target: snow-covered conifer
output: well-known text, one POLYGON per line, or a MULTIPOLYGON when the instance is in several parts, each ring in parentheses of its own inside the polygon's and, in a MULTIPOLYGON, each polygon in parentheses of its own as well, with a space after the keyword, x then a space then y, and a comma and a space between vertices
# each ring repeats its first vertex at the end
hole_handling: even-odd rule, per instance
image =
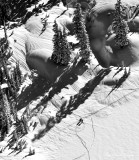
POLYGON ((65 30, 64 28, 63 32, 58 30, 58 26, 56 22, 55 22, 53 30, 55 33, 53 39, 53 53, 51 59, 56 63, 62 65, 68 65, 68 64, 70 60, 70 53, 71 55, 70 47, 67 40, 67 35, 65 30))
POLYGON ((55 63, 60 63, 60 45, 61 41, 60 32, 58 29, 58 26, 55 20, 53 28, 54 33, 53 40, 53 52, 51 58, 55 63))
POLYGON ((121 2, 121 0, 117 0, 117 3, 115 5, 115 16, 114 20, 112 24, 113 29, 116 34, 115 38, 115 42, 118 47, 123 47, 128 45, 129 43, 127 36, 127 35, 129 31, 129 29, 127 23, 122 16, 122 12, 123 8, 121 2))
POLYGON ((73 24, 74 22, 74 32, 76 36, 79 41, 80 47, 80 55, 85 62, 88 62, 90 57, 91 52, 89 40, 88 35, 86 29, 85 22, 84 24, 84 19, 82 14, 81 5, 78 3, 77 3, 75 12, 74 13, 73 24))
POLYGON ((71 49, 67 40, 67 35, 65 29, 63 31, 61 45, 61 64, 64 65, 68 65, 68 64, 70 61, 71 49))

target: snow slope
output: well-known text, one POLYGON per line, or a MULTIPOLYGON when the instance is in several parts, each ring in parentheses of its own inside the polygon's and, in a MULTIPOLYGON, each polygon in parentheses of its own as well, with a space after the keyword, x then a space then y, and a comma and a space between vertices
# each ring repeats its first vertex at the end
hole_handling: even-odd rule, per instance
MULTIPOLYGON (((90 95, 72 114, 63 119, 60 123, 56 125, 40 139, 33 142, 31 146, 35 148, 35 155, 29 156, 24 159, 29 160, 38 160, 36 159, 49 160, 101 160, 138 160, 139 154, 139 140, 138 136, 139 132, 138 126, 139 122, 138 117, 139 113, 138 96, 138 88, 139 84, 138 81, 139 77, 138 72, 138 67, 131 68, 131 75, 122 86, 107 97, 108 93, 110 92, 112 87, 111 85, 107 85, 115 72, 114 70, 96 87, 94 91, 90 92, 89 88, 86 89, 85 97, 88 92, 90 95), (83 118, 83 122, 79 127, 77 124, 80 118, 83 118)), ((40 37, 39 35, 42 26, 40 22, 40 17, 33 17, 31 21, 28 22, 25 27, 14 29, 14 33, 12 37, 15 41, 13 46, 14 54, 12 61, 19 60, 23 73, 30 72, 26 62, 26 56, 38 49, 42 49, 47 50, 51 55, 52 51, 52 39, 53 35, 52 28, 52 23, 49 24, 45 32, 40 37)), ((32 138, 34 132, 35 134, 40 129, 45 129, 48 120, 50 116, 55 116, 55 113, 60 109, 61 105, 65 99, 70 99, 70 97, 78 94, 80 89, 84 87, 96 74, 93 69, 97 65, 97 61, 92 57, 92 65, 87 71, 86 68, 80 71, 74 81, 72 81, 71 85, 66 85, 67 88, 63 88, 59 94, 55 95, 53 99, 48 104, 42 115, 40 114, 32 119, 33 123, 38 121, 38 127, 33 131, 31 130, 25 139, 32 138)), ((42 96, 46 94, 50 87, 44 78, 40 78, 22 92, 20 96, 19 111, 23 111, 26 105, 30 103, 30 108, 34 108, 38 104, 42 97, 42 96)), ((16 153, 8 154, 12 151, 7 149, 2 153, 0 155, 0 159, 9 160, 19 160, 28 154, 28 148, 16 155, 16 153)), ((65 75, 65 80, 69 79, 70 75, 65 75)), ((6 141, 0 144, 1 146, 5 145, 6 141)), ((60 13, 54 9, 55 13, 60 13)), ((31 81, 26 81, 28 85, 31 81)), ((123 75, 122 74, 123 72, 116 77, 123 75)), ((57 16, 52 14, 52 17, 57 16)))

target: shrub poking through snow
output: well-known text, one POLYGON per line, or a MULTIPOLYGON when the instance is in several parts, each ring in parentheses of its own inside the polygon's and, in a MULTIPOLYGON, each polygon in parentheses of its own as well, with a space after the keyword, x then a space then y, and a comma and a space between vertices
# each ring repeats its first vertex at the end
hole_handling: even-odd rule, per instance
POLYGON ((68 65, 69 61, 70 61, 70 57, 71 51, 69 44, 66 38, 67 36, 65 29, 63 30, 63 34, 62 32, 58 30, 58 26, 56 22, 56 20, 54 26, 53 30, 55 33, 53 38, 53 42, 54 46, 53 53, 51 59, 56 63, 62 65, 68 65))
POLYGON ((123 8, 121 2, 121 0, 117 0, 117 2, 115 6, 115 17, 112 25, 113 27, 114 32, 116 33, 115 42, 117 46, 122 48, 123 47, 128 45, 129 43, 127 36, 127 35, 129 31, 129 29, 127 23, 123 18, 122 16, 123 8))
POLYGON ((76 36, 79 41, 80 47, 80 53, 79 53, 83 60, 83 61, 88 62, 89 62, 89 60, 91 52, 89 41, 88 35, 86 29, 85 25, 84 20, 81 9, 81 5, 78 3, 77 3, 75 12, 74 13, 73 24, 74 22, 74 32, 76 36))

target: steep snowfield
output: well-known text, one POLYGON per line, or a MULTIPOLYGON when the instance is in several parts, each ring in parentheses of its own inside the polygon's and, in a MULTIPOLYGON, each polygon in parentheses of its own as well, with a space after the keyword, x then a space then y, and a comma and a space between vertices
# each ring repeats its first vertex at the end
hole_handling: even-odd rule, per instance
MULTIPOLYGON (((35 141, 30 145, 35 148, 35 155, 29 156, 24 159, 29 160, 88 160, 139 160, 139 137, 138 139, 139 130, 138 126, 139 122, 139 107, 138 98, 139 96, 138 91, 139 85, 138 78, 139 80, 138 67, 131 68, 131 75, 119 89, 113 92, 107 97, 108 93, 112 90, 112 85, 105 85, 112 81, 112 77, 115 72, 114 69, 92 92, 87 88, 82 98, 86 96, 86 93, 90 94, 83 104, 79 105, 77 109, 73 111, 73 114, 69 115, 58 124, 57 124, 40 139, 35 141), (84 119, 83 122, 79 127, 77 124, 80 118, 84 119)), ((54 11, 56 13, 49 17, 48 21, 49 23, 44 33, 40 35, 42 25, 40 21, 40 17, 32 17, 27 23, 25 27, 24 26, 14 30, 14 33, 11 38, 14 54, 11 62, 16 60, 20 62, 20 66, 24 74, 30 71, 26 62, 26 57, 37 50, 47 52, 51 55, 53 47, 52 41, 53 35, 52 27, 54 18, 64 10, 55 6, 54 11)), ((66 88, 62 88, 61 92, 55 96, 52 100, 48 102, 47 107, 42 114, 38 114, 38 116, 32 118, 32 122, 39 122, 37 127, 33 132, 31 127, 28 135, 24 137, 29 143, 31 138, 41 130, 46 128, 47 121, 50 116, 55 116, 55 114, 60 108, 65 99, 68 100, 72 96, 78 94, 80 89, 84 87, 96 74, 93 69, 97 65, 97 61, 92 57, 91 66, 89 70, 83 69, 77 71, 78 74, 74 81, 72 81, 71 85, 67 84, 66 88)), ((40 78, 22 92, 20 96, 20 101, 18 106, 19 114, 23 111, 26 105, 30 104, 30 108, 34 108, 40 101, 50 88, 49 83, 47 83, 45 79, 40 78)), ((29 147, 18 154, 14 153, 10 154, 11 150, 6 149, 0 156, 0 160, 20 160, 28 154, 29 147)), ((64 82, 69 80, 70 74, 65 76, 64 82)), ((5 141, 0 143, 0 146, 5 146, 7 137, 5 141)), ((116 76, 116 78, 122 76, 123 72, 116 76)), ((31 83, 29 80, 27 84, 31 83)), ((76 99, 78 103, 78 98, 76 99)))

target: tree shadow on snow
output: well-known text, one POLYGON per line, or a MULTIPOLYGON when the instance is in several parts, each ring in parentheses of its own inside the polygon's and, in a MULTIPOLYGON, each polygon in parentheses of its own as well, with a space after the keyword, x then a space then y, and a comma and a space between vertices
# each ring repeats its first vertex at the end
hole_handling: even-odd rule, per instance
POLYGON ((49 93, 47 97, 46 95, 36 107, 35 109, 36 109, 42 105, 45 104, 55 96, 53 95, 60 93, 60 92, 63 88, 67 88, 67 85, 71 85, 76 81, 78 80, 78 76, 82 75, 88 68, 82 60, 81 59, 78 63, 76 58, 75 60, 71 67, 67 67, 64 71, 57 79, 53 84, 50 90, 49 89, 49 93))
POLYGON ((46 96, 42 99, 40 103, 38 103, 35 109, 37 108, 44 103, 45 103, 51 99, 55 94, 57 94, 64 88, 68 85, 70 85, 77 81, 79 75, 81 75, 89 68, 81 61, 78 62, 78 64, 76 60, 71 67, 66 67, 60 75, 57 75, 57 78, 55 82, 51 82, 42 77, 37 77, 33 80, 32 84, 31 84, 20 94, 18 98, 18 102, 16 106, 17 110, 19 110, 25 107, 33 101, 40 97, 41 96, 45 96, 43 95, 49 91, 49 92, 48 96, 46 96))
POLYGON ((73 96, 71 96, 69 102, 66 101, 66 102, 62 104, 59 111, 56 113, 56 117, 50 117, 46 123, 46 128, 41 131, 34 137, 33 141, 37 139, 39 139, 44 136, 46 132, 47 132, 52 128, 56 125, 54 124, 60 123, 64 117, 65 118, 67 117, 65 116, 72 114, 72 112, 78 108, 79 106, 85 102, 85 100, 89 98, 93 92, 94 90, 104 78, 106 76, 111 72, 111 68, 107 68, 99 71, 97 75, 92 79, 88 81, 84 87, 79 90, 79 91, 80 92, 73 96))
POLYGON ((37 77, 33 80, 32 84, 31 84, 18 96, 18 100, 17 100, 18 102, 16 106, 17 110, 19 110, 25 107, 33 101, 37 99, 39 97, 44 95, 44 93, 48 91, 51 85, 50 82, 45 79, 45 78, 39 76, 37 77))

